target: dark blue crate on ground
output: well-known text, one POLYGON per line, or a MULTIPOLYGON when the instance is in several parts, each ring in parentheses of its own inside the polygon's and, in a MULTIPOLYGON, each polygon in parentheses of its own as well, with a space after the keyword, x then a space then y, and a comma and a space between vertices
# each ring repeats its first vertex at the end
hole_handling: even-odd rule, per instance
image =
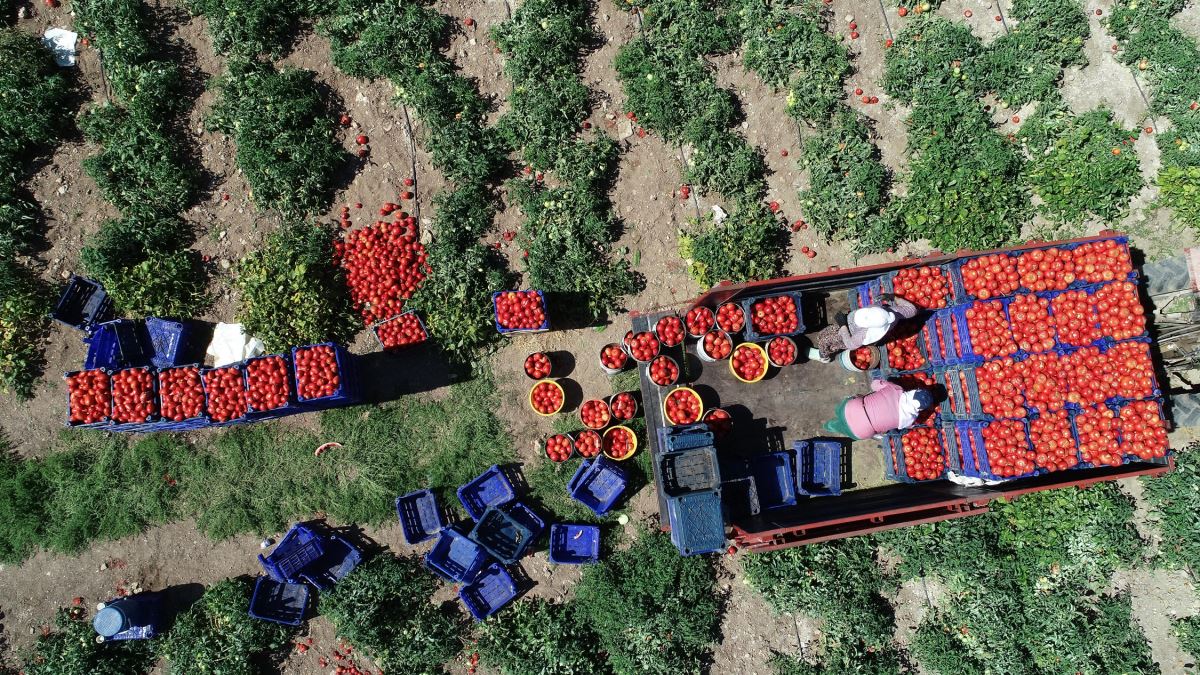
POLYGON ((303 409, 316 410, 353 405, 361 402, 362 398, 356 357, 344 347, 336 343, 328 342, 295 347, 291 351, 291 361, 293 373, 293 389, 296 393, 298 405, 303 409), (333 349, 340 380, 339 390, 328 396, 307 399, 300 395, 298 375, 295 371, 296 357, 297 353, 318 346, 327 346, 333 349))
POLYGON ((700 423, 684 426, 661 427, 656 430, 659 442, 659 453, 678 451, 694 448, 712 446, 714 442, 714 435, 706 424, 700 423))
POLYGON ((725 545, 725 526, 721 498, 717 491, 690 493, 667 499, 667 509, 672 541, 683 556, 715 552, 723 549, 725 545))
MULTIPOLYGON (((186 431, 210 426, 211 422, 206 415, 207 401, 205 398, 198 416, 177 421, 164 418, 160 420, 156 426, 156 430, 165 431, 186 431)), ((178 368, 196 368, 202 393, 204 389, 202 377, 198 374, 203 370, 202 364, 188 364, 171 368, 160 369, 155 375, 157 387, 161 397, 163 375, 178 368)), ((160 402, 160 414, 161 412, 161 400, 160 402)))
POLYGON ((758 454, 749 458, 749 469, 755 480, 761 507, 765 510, 796 505, 797 497, 794 476, 794 456, 788 449, 774 452, 758 454))
POLYGON ((494 563, 481 572, 476 579, 459 589, 460 600, 475 620, 482 621, 512 601, 517 596, 517 586, 512 577, 502 565, 494 563))
MULTIPOLYGON (((67 427, 81 429, 87 429, 106 428, 112 426, 111 417, 111 400, 109 408, 109 416, 98 422, 87 424, 81 423, 77 424, 70 422, 70 392, 69 387, 64 387, 66 390, 65 396, 66 400, 66 411, 64 423, 67 427)), ((84 371, 72 371, 63 374, 64 381, 84 371)))
POLYGON ((324 552, 323 542, 319 534, 307 527, 299 523, 292 526, 280 540, 273 551, 267 555, 258 554, 259 562, 269 577, 279 582, 302 583, 301 573, 312 563, 318 560, 324 552))
POLYGON ((189 346, 188 340, 191 336, 191 331, 187 324, 155 317, 148 317, 145 321, 145 331, 148 337, 151 352, 150 363, 157 368, 167 368, 180 365, 182 359, 188 356, 189 346))
POLYGON ((437 540, 424 559, 426 567, 451 582, 467 583, 473 580, 491 559, 487 551, 451 526, 441 530, 437 540))
POLYGON ((492 296, 494 325, 499 333, 503 335, 507 335, 519 333, 532 333, 548 331, 550 327, 549 314, 544 293, 538 289, 536 292, 541 302, 541 305, 545 319, 540 327, 529 329, 513 329, 502 327, 499 322, 496 300, 502 294, 514 291, 501 291, 493 292, 492 296))
POLYGON ((411 492, 395 499, 395 507, 405 540, 409 544, 418 544, 431 538, 446 525, 442 512, 438 504, 436 496, 430 489, 411 492))
POLYGON ((238 363, 214 368, 202 368, 200 373, 202 385, 205 397, 205 406, 204 413, 210 417, 208 426, 215 427, 227 427, 245 423, 250 421, 248 411, 240 417, 221 422, 213 421, 209 412, 209 408, 211 396, 210 389, 207 379, 207 374, 213 371, 227 369, 236 369, 241 375, 241 380, 245 389, 245 383, 244 364, 238 363))
POLYGON ((92 331, 95 325, 109 320, 112 315, 112 301, 100 283, 77 275, 72 275, 51 314, 51 318, 65 325, 88 332, 92 331))
POLYGON ((726 514, 732 518, 737 518, 756 515, 761 512, 761 506, 757 490, 756 482, 753 476, 746 475, 732 478, 726 478, 721 484, 721 498, 726 514))
POLYGON ((428 330, 418 314, 414 309, 377 322, 371 326, 372 334, 381 349, 387 351, 395 351, 418 345, 428 340, 429 336, 428 330), (391 347, 387 347, 379 334, 379 328, 386 324, 400 321, 404 316, 412 315, 417 321, 422 331, 424 337, 422 341, 391 347))
POLYGON ((362 554, 353 544, 338 535, 332 534, 322 538, 323 551, 322 555, 303 569, 300 574, 301 578, 320 590, 328 590, 356 568, 362 562, 362 554))
POLYGON ((809 496, 836 496, 841 494, 842 474, 842 443, 836 440, 815 438, 797 441, 793 444, 796 460, 796 486, 798 494, 809 496))
POLYGON ((282 583, 268 577, 260 576, 256 581, 249 609, 249 616, 258 619, 280 624, 293 626, 300 625, 304 620, 309 598, 309 587, 304 584, 282 583))
POLYGON ((553 562, 559 564, 571 564, 576 565, 593 563, 599 561, 600 527, 593 525, 567 524, 552 524, 550 528, 549 559, 553 562))
POLYGON ((479 476, 457 490, 458 497, 470 517, 477 522, 489 506, 500 506, 513 500, 516 496, 515 488, 500 466, 494 465, 479 476))
POLYGON ((293 365, 288 354, 270 354, 246 359, 243 369, 247 392, 250 387, 249 367, 255 363, 269 359, 278 358, 283 360, 286 376, 288 380, 289 393, 287 402, 279 407, 266 410, 257 410, 247 397, 248 410, 247 417, 252 420, 259 421, 279 418, 308 411, 298 402, 295 373, 293 365))
POLYGON ((478 544, 493 557, 506 564, 514 564, 525 554, 540 535, 544 528, 544 522, 534 513, 520 502, 514 502, 503 508, 489 507, 479 520, 468 536, 473 541, 478 544))
POLYGON ((766 340, 778 336, 791 336, 804 333, 806 329, 803 318, 802 303, 802 294, 798 291, 780 293, 774 293, 743 299, 739 302, 746 315, 745 336, 746 341, 755 341, 766 340), (762 300, 782 296, 789 296, 793 298, 796 307, 797 329, 786 333, 759 333, 754 329, 751 309, 754 303, 762 300))
POLYGON ((659 459, 662 488, 667 496, 676 496, 690 492, 719 489, 721 480, 716 451, 712 446, 700 448, 694 448, 681 451, 664 453, 659 459))
POLYGON ((96 325, 91 335, 83 340, 89 345, 84 364, 85 369, 103 368, 108 369, 118 369, 151 365, 144 324, 139 321, 120 319, 96 325))
POLYGON ((598 516, 604 515, 618 502, 624 492, 628 481, 625 470, 617 462, 601 456, 591 460, 584 460, 568 484, 567 489, 571 497, 587 506, 598 516))

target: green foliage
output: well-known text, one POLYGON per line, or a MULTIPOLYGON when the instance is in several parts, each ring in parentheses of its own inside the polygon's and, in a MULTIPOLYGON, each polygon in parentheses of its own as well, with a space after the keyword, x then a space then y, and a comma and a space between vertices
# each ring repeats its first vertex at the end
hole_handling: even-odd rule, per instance
POLYGON ((1081 6, 1073 0, 1015 0, 1008 15, 1016 21, 1016 26, 989 45, 980 65, 986 87, 995 92, 998 99, 1008 106, 1018 107, 1035 100, 1045 101, 1058 98, 1056 87, 1064 67, 1071 65, 1085 65, 1087 61, 1083 51, 1083 44, 1089 35, 1088 20, 1081 6))
POLYGON ((966 91, 973 96, 981 92, 981 74, 978 62, 983 47, 965 24, 949 21, 940 17, 927 14, 906 20, 907 24, 886 53, 882 85, 887 93, 898 100, 909 103, 918 103, 929 97, 944 97, 947 91, 966 91))
POLYGON ((1181 649, 1185 652, 1195 657, 1200 653, 1200 615, 1194 615, 1192 616, 1175 622, 1174 631, 1179 640, 1181 649))
POLYGON ((587 675, 612 672, 596 645, 599 638, 590 626, 580 620, 573 605, 553 603, 541 598, 531 598, 516 603, 481 624, 476 648, 483 664, 497 669, 506 675, 587 675))
POLYGON ((1111 224, 1120 219, 1127 211, 1128 202, 1144 185, 1134 147, 1125 141, 1138 133, 1115 124, 1108 109, 1097 109, 1076 117, 1063 110, 1042 111, 1027 120, 1020 133, 1031 158, 1026 168, 1029 181, 1042 202, 1039 209, 1046 217, 1058 223, 1079 224, 1090 217, 1098 217, 1111 224))
POLYGON ((33 253, 40 242, 44 240, 44 233, 40 225, 40 207, 28 192, 20 184, 24 168, 14 160, 0 154, 0 258, 10 260, 18 255, 28 255, 33 253))
POLYGON ((1152 513, 1163 535, 1160 547, 1160 555, 1166 563, 1173 567, 1195 570, 1200 569, 1200 445, 1192 444, 1184 451, 1177 453, 1175 470, 1160 477, 1142 479, 1145 498, 1151 505, 1152 513))
POLYGON ((268 351, 280 351, 294 346, 327 341, 345 341, 354 333, 355 323, 342 274, 333 261, 333 242, 337 231, 331 226, 317 224, 311 225, 297 223, 272 233, 262 248, 251 253, 239 263, 234 283, 240 294, 239 319, 247 333, 263 340, 268 351))
MULTIPOLYGON (((898 668, 898 654, 892 643, 894 619, 890 605, 881 594, 885 581, 881 570, 875 561, 873 541, 859 537, 819 544, 802 546, 743 558, 743 569, 750 585, 760 592, 776 612, 801 612, 822 620, 822 660, 826 668, 841 672, 884 672, 895 672, 898 668)), ((797 663, 791 665, 801 672, 805 667, 797 663)))
POLYGON ((161 44, 152 23, 147 6, 139 0, 72 0, 76 30, 91 37, 93 47, 103 52, 106 79, 115 97, 133 113, 143 120, 155 120, 176 115, 187 107, 187 102, 180 94, 182 78, 179 66, 163 57, 161 44))
POLYGON ((397 557, 386 553, 377 556, 357 568, 343 579, 330 591, 322 593, 321 611, 334 625, 339 636, 355 646, 368 652, 380 668, 387 672, 422 673, 442 673, 444 664, 461 649, 465 627, 456 606, 448 603, 436 607, 429 599, 439 584, 416 557, 397 557))
POLYGON ((179 244, 190 240, 192 236, 189 224, 174 216, 164 216, 146 212, 136 212, 126 217, 105 222, 81 252, 81 260, 88 273, 101 281, 119 307, 132 314, 184 317, 196 316, 207 304, 209 299, 205 294, 206 274, 199 256, 195 251, 178 249, 179 244))
POLYGON ((617 672, 677 673, 699 673, 710 660, 710 649, 719 636, 720 604, 713 590, 714 574, 711 559, 703 556, 681 557, 664 533, 643 531, 631 547, 613 554, 601 563, 586 569, 577 589, 574 603, 581 622, 593 629, 598 636, 598 645, 607 653, 610 667, 617 672))
POLYGON ((48 329, 48 315, 55 302, 48 288, 32 272, 13 261, 0 256, 0 389, 13 392, 23 399, 31 397, 43 364, 41 341, 48 329))
POLYGON ((214 49, 218 53, 250 58, 263 54, 275 57, 284 56, 293 41, 302 19, 316 13, 325 3, 308 0, 188 0, 188 6, 191 12, 206 16, 214 49))
POLYGON ((816 127, 834 114, 843 96, 843 80, 852 70, 846 48, 827 33, 827 18, 822 14, 819 3, 810 1, 802 3, 798 13, 764 0, 742 0, 740 18, 745 41, 743 61, 744 67, 757 73, 762 80, 776 89, 788 89, 787 114, 816 127))
POLYGON ((829 125, 816 136, 805 141, 802 161, 809 172, 809 189, 801 190, 800 197, 806 217, 816 231, 829 239, 859 239, 859 248, 876 252, 896 246, 903 233, 889 228, 874 229, 871 216, 879 212, 885 201, 886 172, 880 161, 879 151, 870 141, 868 129, 862 118, 848 109, 841 109, 832 119, 829 125))
POLYGON ((1200 228, 1200 165, 1186 167, 1174 166, 1164 167, 1157 176, 1160 202, 1171 209, 1175 217, 1196 228, 1200 228))
POLYGON ((729 3, 725 0, 614 0, 619 8, 626 9, 636 7, 640 10, 644 33, 654 42, 665 45, 674 45, 680 52, 695 56, 728 52, 736 47, 738 36, 736 22, 729 12, 729 3))
POLYGON ((220 96, 207 122, 209 128, 232 135, 237 145, 237 163, 246 176, 257 204, 293 217, 325 209, 332 199, 336 174, 348 157, 337 141, 332 113, 320 94, 313 72, 295 69, 276 70, 271 64, 255 61, 233 60, 227 73, 213 81, 212 86, 220 96))
POLYGON ((766 205, 756 201, 743 200, 738 203, 730 216, 718 224, 710 214, 692 224, 680 237, 680 253, 688 264, 689 273, 701 286, 706 287, 723 280, 737 282, 774 277, 781 268, 787 245, 787 233, 785 227, 766 205))
POLYGON ((532 286, 545 291, 568 295, 572 300, 566 303, 588 319, 599 320, 616 308, 623 296, 637 291, 641 286, 626 260, 611 261, 611 247, 618 225, 607 196, 616 165, 618 150, 614 140, 599 134, 593 141, 574 141, 560 148, 554 171, 561 181, 561 186, 551 187, 537 181, 519 179, 509 182, 509 193, 528 218, 521 230, 520 238, 529 255, 526 262, 532 286))
POLYGON ((156 644, 156 652, 170 664, 170 672, 197 672, 218 675, 253 675, 260 672, 259 661, 272 653, 278 655, 296 629, 252 618, 248 614, 254 586, 248 576, 222 581, 206 589, 202 597, 184 613, 177 617, 169 632, 156 644))
POLYGON ((156 660, 150 642, 139 640, 96 642, 95 633, 82 608, 59 608, 55 618, 56 630, 39 637, 34 647, 23 659, 22 671, 28 675, 134 675, 150 672, 156 660))
POLYGON ((68 105, 72 86, 66 75, 56 66, 51 54, 37 38, 14 28, 0 29, 0 175, 8 170, 10 164, 32 149, 53 143, 69 128, 71 111, 68 105))
POLYGON ((686 181, 699 187, 702 192, 713 190, 731 200, 749 200, 762 198, 766 191, 766 185, 763 178, 766 172, 766 165, 760 151, 750 146, 744 139, 732 132, 723 129, 714 131, 701 140, 697 141, 684 177, 686 181))

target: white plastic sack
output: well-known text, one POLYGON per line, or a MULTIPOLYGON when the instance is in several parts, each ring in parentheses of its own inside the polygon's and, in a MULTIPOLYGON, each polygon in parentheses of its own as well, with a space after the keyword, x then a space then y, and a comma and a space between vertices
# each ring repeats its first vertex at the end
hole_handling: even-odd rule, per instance
POLYGON ((265 350, 265 345, 260 339, 246 336, 241 324, 218 323, 214 330, 212 339, 205 352, 214 358, 214 367, 219 367, 243 361, 248 358, 261 355, 265 350))
POLYGON ((53 54, 57 65, 61 67, 71 67, 76 65, 76 51, 77 33, 59 28, 52 28, 44 32, 43 43, 53 54))

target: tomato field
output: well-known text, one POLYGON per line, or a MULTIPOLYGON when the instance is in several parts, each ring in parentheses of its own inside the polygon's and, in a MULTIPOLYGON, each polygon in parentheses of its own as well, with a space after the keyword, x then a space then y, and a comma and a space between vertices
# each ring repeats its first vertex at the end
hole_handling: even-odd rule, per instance
MULTIPOLYGON (((20 0, 0 10, 0 580, 0 673, 434 673, 1159 673, 1189 673, 1200 654, 1200 449, 1194 429, 1165 427, 1141 297, 1139 268, 1200 241, 1200 4, 1163 0, 20 0), (954 278, 933 266, 908 266, 893 277, 895 296, 955 319, 848 358, 950 390, 976 387, 979 411, 941 403, 946 414, 975 413, 992 475, 1004 479, 1163 458, 1169 445, 1175 470, 1166 475, 1028 494, 974 516, 772 552, 681 557, 661 529, 638 365, 665 396, 661 416, 728 435, 737 416, 688 379, 699 362, 750 388, 808 360, 799 294, 692 307, 683 304, 722 281, 753 281, 1108 231, 1127 232, 1136 267, 1110 242, 972 258, 954 278), (459 587, 430 575, 397 521, 397 496, 429 488, 459 517, 455 490, 491 466, 519 466, 532 502, 549 521, 600 526, 599 564, 557 564, 543 542, 523 563, 528 584, 514 603, 477 625, 457 604, 459 587), (237 323, 264 343, 266 357, 205 368, 203 354, 160 368, 85 369, 84 333, 49 318, 72 274, 102 283, 117 318, 237 323), (373 552, 295 627, 249 619, 260 542, 312 518, 352 530, 373 552), (95 643, 90 621, 95 603, 166 588, 181 612, 170 630, 149 641, 95 643), (566 496, 582 460, 615 460, 628 480, 627 496, 603 515, 566 496), (75 65, 61 67, 40 39, 52 27, 77 33, 75 65), (933 371, 928 344, 979 355, 978 366, 933 371), (633 333, 629 317, 670 307, 681 310, 633 333), (158 421, 175 431, 125 435, 101 430, 158 421), (367 404, 329 409, 360 381, 367 404)), ((919 426, 896 439, 910 480, 938 479, 949 466, 940 431, 919 426)))

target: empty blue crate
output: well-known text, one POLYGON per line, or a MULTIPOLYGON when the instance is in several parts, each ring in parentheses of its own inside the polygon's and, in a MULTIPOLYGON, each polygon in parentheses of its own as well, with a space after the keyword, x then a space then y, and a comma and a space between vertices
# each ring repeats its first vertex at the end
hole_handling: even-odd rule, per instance
POLYGON ((842 443, 832 439, 808 439, 795 442, 793 446, 796 457, 796 485, 798 494, 810 496, 836 496, 841 494, 842 474, 842 443))
POLYGON ((85 369, 103 368, 112 370, 150 365, 150 359, 146 345, 145 328, 141 322, 125 319, 120 319, 96 325, 92 334, 83 340, 89 345, 84 364, 85 369))
POLYGON ((721 498, 726 514, 732 518, 738 518, 756 515, 762 512, 755 479, 747 475, 725 480, 721 485, 721 498))
POLYGON ((51 318, 65 325, 88 332, 92 331, 95 325, 108 320, 112 314, 112 301, 100 283, 77 275, 72 275, 51 314, 51 318))
POLYGON ((721 551, 725 544, 725 528, 721 497, 717 491, 691 493, 667 499, 668 520, 671 532, 671 540, 682 555, 686 556, 721 551))
POLYGON ((311 584, 319 590, 328 590, 355 569, 362 560, 361 552, 352 544, 340 536, 331 534, 323 538, 323 550, 321 556, 306 566, 300 573, 300 578, 311 584))
POLYGON ((320 558, 324 550, 320 536, 314 531, 300 524, 295 524, 281 539, 273 551, 265 556, 259 553, 258 558, 266 574, 277 582, 298 583, 305 581, 299 576, 305 567, 320 558))
POLYGON ((497 465, 493 465, 479 476, 457 490, 457 496, 470 517, 478 522, 488 507, 504 505, 516 498, 515 488, 501 467, 497 465))
POLYGON ((659 443, 658 453, 662 453, 704 447, 713 445, 714 436, 707 424, 699 423, 683 426, 661 427, 656 430, 659 443))
POLYGON ((677 452, 664 453, 659 460, 663 491, 670 497, 690 492, 719 489, 721 478, 715 449, 710 446, 702 448, 695 448, 677 452))
POLYGON ((459 589, 460 600, 475 620, 482 621, 512 601, 517 596, 517 587, 512 577, 503 566, 494 563, 481 572, 475 580, 459 589))
POLYGON ((776 293, 753 297, 741 300, 740 303, 746 315, 745 337, 749 341, 766 340, 778 336, 790 336, 803 333, 806 328, 804 323, 802 305, 802 295, 798 290, 789 292, 776 293), (752 308, 755 303, 763 300, 785 296, 791 297, 795 304, 797 324, 796 330, 785 333, 759 333, 753 328, 752 308))
POLYGON ((775 452, 758 454, 749 458, 750 475, 754 477, 761 507, 765 510, 796 505, 797 497, 794 476, 794 459, 792 451, 782 450, 775 452))
POLYGON ((469 534, 469 538, 478 544, 493 557, 506 564, 514 564, 525 554, 541 534, 544 529, 544 522, 529 508, 517 501, 503 508, 489 507, 469 534))
POLYGON ((275 623, 293 626, 300 625, 304 619, 309 597, 309 588, 304 584, 297 584, 277 581, 268 577, 260 576, 256 581, 248 612, 250 617, 275 623))
POLYGON ((145 321, 145 331, 148 337, 151 349, 150 364, 157 368, 167 368, 180 365, 188 354, 189 345, 188 340, 192 334, 189 328, 184 322, 172 321, 156 317, 148 317, 145 321))
POLYGON ((600 527, 593 525, 565 524, 552 524, 550 530, 549 559, 553 562, 559 564, 572 564, 576 565, 593 563, 599 561, 600 527))
POLYGON ((291 362, 295 372, 297 362, 297 354, 316 347, 324 346, 332 348, 340 381, 338 389, 330 395, 310 398, 306 398, 301 394, 298 379, 298 372, 294 373, 293 388, 296 394, 298 404, 304 409, 317 410, 356 404, 362 401, 356 357, 344 347, 332 342, 294 347, 291 351, 291 362))
POLYGON ((423 542, 431 538, 444 527, 446 523, 434 493, 427 489, 412 492, 397 498, 394 503, 406 543, 411 545, 423 542))
POLYGON ((619 501, 627 485, 627 477, 624 469, 613 460, 601 456, 591 460, 584 460, 568 484, 568 491, 571 497, 588 507, 598 516, 604 515, 619 501))
POLYGON ((452 527, 448 527, 441 530, 439 537, 424 559, 426 567, 451 582, 467 583, 475 579, 490 559, 488 552, 469 538, 452 527))

